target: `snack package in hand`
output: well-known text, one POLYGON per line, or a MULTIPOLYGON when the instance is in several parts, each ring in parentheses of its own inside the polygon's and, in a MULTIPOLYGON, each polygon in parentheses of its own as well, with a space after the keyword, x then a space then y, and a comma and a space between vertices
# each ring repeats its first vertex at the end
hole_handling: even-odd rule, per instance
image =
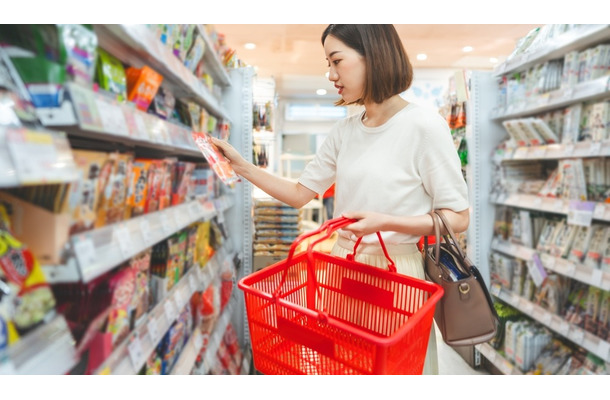
POLYGON ((213 144, 210 138, 206 133, 198 132, 192 132, 193 139, 204 156, 214 171, 226 185, 231 186, 240 181, 240 179, 235 172, 229 163, 224 157, 217 147, 213 144))

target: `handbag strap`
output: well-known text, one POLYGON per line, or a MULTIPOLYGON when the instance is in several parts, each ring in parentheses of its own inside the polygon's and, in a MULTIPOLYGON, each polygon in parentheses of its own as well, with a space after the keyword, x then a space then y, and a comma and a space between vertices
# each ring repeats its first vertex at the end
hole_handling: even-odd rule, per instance
MULTIPOLYGON (((440 224, 439 217, 432 211, 428 213, 431 217, 433 222, 433 227, 435 235, 435 263, 438 267, 440 263, 440 237, 441 239, 440 230, 440 224)), ((428 242, 428 237, 424 235, 424 242, 425 252, 427 253, 429 245, 428 242)))
MULTIPOLYGON (((460 257, 464 258, 466 257, 463 251, 459 245, 458 246, 458 241, 455 234, 443 213, 439 210, 438 209, 433 211, 441 220, 446 230, 449 234, 453 242, 449 244, 453 245, 456 248, 460 256, 460 257)), ((445 239, 447 242, 447 238, 445 235, 445 239)), ((438 238, 438 233, 437 235, 437 240, 438 238)))

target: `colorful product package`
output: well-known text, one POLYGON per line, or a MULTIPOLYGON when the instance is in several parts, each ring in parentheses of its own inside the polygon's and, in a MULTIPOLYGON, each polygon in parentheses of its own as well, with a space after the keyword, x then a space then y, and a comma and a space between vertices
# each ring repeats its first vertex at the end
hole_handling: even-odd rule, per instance
POLYGON ((136 283, 136 278, 134 270, 128 266, 124 266, 114 273, 110 279, 110 288, 113 294, 110 312, 108 316, 106 331, 112 334, 112 344, 115 346, 122 342, 130 332, 130 307, 134 295, 136 283))
POLYGON ((97 81, 101 88, 118 96, 120 101, 127 99, 127 83, 125 71, 123 65, 119 60, 102 49, 98 47, 97 72, 96 71, 97 81))
POLYGON ((146 112, 160 87, 163 77, 151 68, 147 66, 140 68, 129 67, 126 72, 127 82, 127 99, 135 104, 138 109, 146 112))
POLYGON ((170 158, 166 158, 161 160, 159 170, 159 210, 162 210, 170 206, 171 206, 172 192, 172 179, 173 165, 176 161, 176 159, 170 158))
POLYGON ((178 205, 183 203, 192 197, 192 174, 195 167, 194 163, 178 161, 173 164, 172 181, 172 205, 178 205))
POLYGON ((133 155, 129 154, 110 153, 107 158, 112 164, 112 171, 105 187, 101 190, 99 203, 97 213, 96 228, 118 222, 123 220, 125 216, 125 210, 129 188, 129 179, 131 178, 133 163, 133 155))
POLYGON ((0 225, 0 316, 4 321, 4 330, 8 336, 6 340, 7 346, 17 340, 18 336, 22 336, 42 323, 55 309, 56 301, 52 291, 37 260, 29 249, 19 241, 7 230, 1 228, 2 225, 8 228, 8 220, 0 225))
POLYGON ((149 286, 150 272, 152 248, 149 248, 133 257, 129 262, 129 266, 133 271, 135 278, 135 287, 130 306, 130 325, 132 330, 137 325, 141 319, 148 311, 150 307, 150 293, 149 286))
POLYGON ((132 173, 132 178, 130 184, 129 193, 127 203, 125 219, 134 217, 145 214, 146 208, 146 204, 148 196, 148 175, 150 163, 136 159, 133 164, 132 173))
POLYGON ((92 151, 74 149, 72 153, 78 173, 78 178, 70 185, 70 193, 68 199, 68 212, 71 216, 71 221, 70 234, 73 234, 93 229, 96 223, 99 204, 104 189, 106 188, 112 172, 114 163, 107 153, 92 151))
POLYGON ((219 150, 212 142, 208 134, 200 132, 192 132, 193 139, 213 170, 217 175, 226 185, 231 186, 240 181, 240 179, 231 166, 219 150))
POLYGON ((195 262, 199 264, 200 267, 204 267, 210 259, 211 254, 213 250, 210 245, 210 221, 205 221, 197 224, 197 230, 195 252, 195 262))
POLYGON ((93 81, 95 73, 98 40, 97 36, 90 26, 78 24, 58 24, 59 36, 67 55, 66 66, 67 73, 71 80, 86 87, 90 87, 93 81))

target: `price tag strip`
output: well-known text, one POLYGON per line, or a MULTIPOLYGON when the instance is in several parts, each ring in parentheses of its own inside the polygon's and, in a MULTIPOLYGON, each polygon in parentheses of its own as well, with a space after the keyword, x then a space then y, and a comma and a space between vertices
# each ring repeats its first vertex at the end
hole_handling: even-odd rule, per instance
POLYGON ((589 227, 591 226, 594 211, 596 204, 595 202, 591 202, 571 201, 569 205, 568 215, 567 220, 568 224, 589 227))

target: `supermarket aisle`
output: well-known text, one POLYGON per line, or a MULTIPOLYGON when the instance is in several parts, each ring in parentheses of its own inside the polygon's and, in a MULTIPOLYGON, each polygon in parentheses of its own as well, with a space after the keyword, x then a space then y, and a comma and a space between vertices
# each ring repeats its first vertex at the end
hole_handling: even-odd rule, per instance
POLYGON ((489 375, 489 372, 483 369, 474 369, 468 365, 464 359, 452 348, 443 342, 442 337, 437 328, 436 332, 437 340, 437 348, 439 363, 439 375, 489 375))

